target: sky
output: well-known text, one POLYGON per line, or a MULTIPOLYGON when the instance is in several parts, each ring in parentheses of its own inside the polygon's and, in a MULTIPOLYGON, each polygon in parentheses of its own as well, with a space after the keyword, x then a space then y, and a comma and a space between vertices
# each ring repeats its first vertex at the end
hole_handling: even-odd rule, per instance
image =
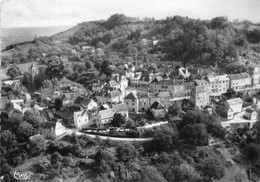
POLYGON ((85 21, 107 19, 111 15, 117 13, 122 13, 127 16, 144 18, 142 17, 153 17, 156 19, 160 19, 173 16, 175 15, 186 16, 197 19, 211 19, 217 16, 227 16, 231 22, 235 19, 242 20, 246 19, 255 22, 260 22, 260 0, 0 0, 1 1, 8 1, 3 4, 1 14, 1 25, 3 28, 14 27, 39 27, 48 26, 71 25, 75 25, 78 23, 85 21))

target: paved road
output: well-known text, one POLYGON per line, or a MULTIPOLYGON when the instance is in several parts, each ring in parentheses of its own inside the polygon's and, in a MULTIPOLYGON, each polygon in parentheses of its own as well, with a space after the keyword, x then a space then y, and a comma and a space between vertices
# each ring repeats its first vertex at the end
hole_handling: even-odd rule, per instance
POLYGON ((82 133, 84 132, 80 132, 75 129, 66 129, 66 134, 68 135, 72 135, 72 133, 74 133, 79 136, 80 135, 86 135, 92 138, 96 138, 98 136, 103 140, 105 140, 109 139, 115 141, 121 141, 130 142, 137 141, 139 142, 150 141, 154 138, 123 138, 115 137, 101 136, 97 135, 82 133))
POLYGON ((139 129, 143 129, 152 128, 156 126, 160 126, 161 125, 166 124, 169 122, 167 121, 163 122, 162 120, 162 122, 158 122, 153 124, 148 124, 144 126, 140 127, 136 127, 139 129))

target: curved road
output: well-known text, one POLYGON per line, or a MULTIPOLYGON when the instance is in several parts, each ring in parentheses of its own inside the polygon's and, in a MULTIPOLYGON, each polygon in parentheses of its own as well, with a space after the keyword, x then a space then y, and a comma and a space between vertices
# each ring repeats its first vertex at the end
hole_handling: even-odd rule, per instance
POLYGON ((115 141, 119 141, 132 142, 137 141, 139 142, 150 141, 154 138, 122 138, 116 137, 102 136, 90 134, 85 134, 87 133, 80 132, 75 129, 66 129, 65 133, 66 134, 62 136, 68 135, 72 135, 74 133, 79 136, 80 135, 86 135, 92 138, 96 138, 97 136, 103 140, 105 140, 109 139, 115 141))

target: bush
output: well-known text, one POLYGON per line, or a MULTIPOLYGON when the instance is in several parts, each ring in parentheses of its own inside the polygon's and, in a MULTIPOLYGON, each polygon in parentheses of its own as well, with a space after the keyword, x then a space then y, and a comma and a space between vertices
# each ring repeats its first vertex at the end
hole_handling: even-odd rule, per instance
POLYGON ((130 144, 129 145, 125 145, 118 147, 116 151, 117 155, 117 156, 119 159, 120 160, 124 162, 127 162, 133 160, 138 156, 138 152, 134 146, 130 144))

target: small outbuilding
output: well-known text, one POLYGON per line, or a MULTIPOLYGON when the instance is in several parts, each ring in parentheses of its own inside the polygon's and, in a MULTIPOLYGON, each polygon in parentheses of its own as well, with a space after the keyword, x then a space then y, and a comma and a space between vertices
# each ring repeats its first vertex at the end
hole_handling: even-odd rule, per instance
POLYGON ((257 114, 256 110, 249 108, 247 109, 246 110, 244 117, 245 119, 252 120, 256 120, 257 118, 257 114))

